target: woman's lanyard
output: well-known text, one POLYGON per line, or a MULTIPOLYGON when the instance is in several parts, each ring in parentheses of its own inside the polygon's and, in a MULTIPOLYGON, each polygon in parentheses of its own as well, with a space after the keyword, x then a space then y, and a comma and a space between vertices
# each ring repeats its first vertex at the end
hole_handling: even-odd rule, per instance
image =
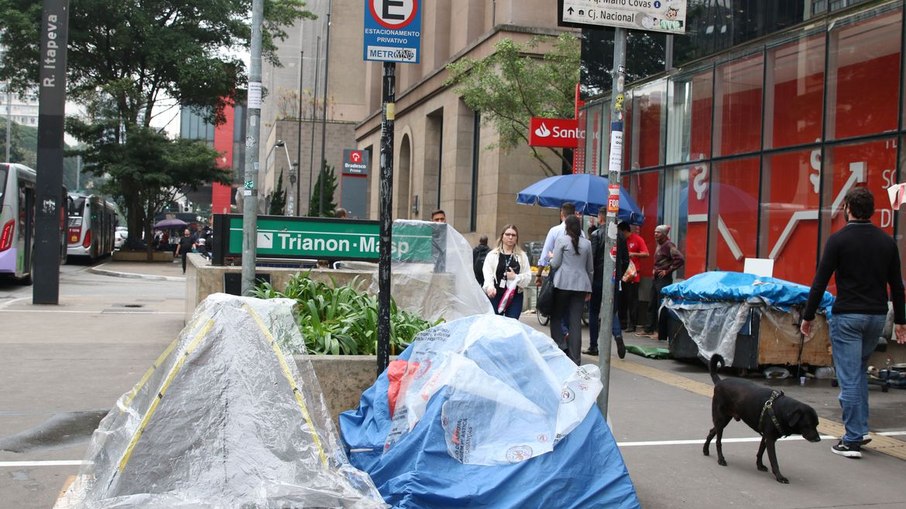
POLYGON ((505 286, 506 278, 506 274, 510 266, 511 260, 512 262, 513 253, 504 256, 506 256, 501 279, 499 282, 500 286, 505 286))

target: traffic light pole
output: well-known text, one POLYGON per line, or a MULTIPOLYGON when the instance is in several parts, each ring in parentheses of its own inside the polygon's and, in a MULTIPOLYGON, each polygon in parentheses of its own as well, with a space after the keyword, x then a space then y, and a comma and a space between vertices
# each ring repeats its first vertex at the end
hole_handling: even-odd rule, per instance
MULTIPOLYGON (((614 61, 611 113, 611 131, 608 178, 609 184, 606 220, 600 227, 606 228, 604 252, 609 254, 616 245, 617 228, 623 154, 623 102, 626 37, 626 28, 615 28, 614 51, 614 61)), ((599 330, 599 365, 603 387, 597 399, 598 406, 605 419, 607 418, 611 357, 611 332, 614 316, 614 285, 620 283, 620 274, 615 278, 611 276, 615 269, 615 260, 606 254, 604 258, 601 308, 599 315, 601 322, 599 330)))

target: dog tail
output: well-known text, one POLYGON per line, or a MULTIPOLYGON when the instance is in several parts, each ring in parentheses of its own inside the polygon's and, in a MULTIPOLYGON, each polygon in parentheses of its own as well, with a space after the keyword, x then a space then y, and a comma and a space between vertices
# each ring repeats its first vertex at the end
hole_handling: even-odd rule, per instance
POLYGON ((712 380, 715 385, 721 381, 717 373, 718 369, 725 365, 725 361, 723 357, 719 354, 714 354, 710 360, 709 369, 712 380))

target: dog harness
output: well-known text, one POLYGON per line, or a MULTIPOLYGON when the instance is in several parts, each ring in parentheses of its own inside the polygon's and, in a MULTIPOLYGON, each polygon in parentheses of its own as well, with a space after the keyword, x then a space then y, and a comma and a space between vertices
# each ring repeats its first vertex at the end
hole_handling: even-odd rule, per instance
MULTIPOLYGON (((759 429, 764 430, 764 425, 765 415, 769 416, 776 430, 783 436, 788 435, 783 430, 773 410, 773 405, 776 399, 784 395, 782 391, 773 390, 771 396, 764 404, 759 420, 759 429)), ((764 431, 758 431, 763 436, 764 431)))

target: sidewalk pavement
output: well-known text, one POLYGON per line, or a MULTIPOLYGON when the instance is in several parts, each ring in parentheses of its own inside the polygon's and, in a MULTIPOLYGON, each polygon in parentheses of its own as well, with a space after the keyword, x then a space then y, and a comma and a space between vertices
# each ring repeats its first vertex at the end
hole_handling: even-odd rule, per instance
MULTIPOLYGON (((905 434, 877 435, 860 460, 847 459, 831 454, 840 414, 835 392, 828 381, 811 381, 805 387, 789 380, 772 382, 790 396, 813 405, 822 420, 823 441, 814 445, 794 436, 776 445, 780 469, 792 484, 778 484, 770 473, 756 471, 754 458, 760 437, 743 423, 732 422, 724 433, 724 451, 729 466, 718 466, 713 446, 710 458, 702 455, 702 442, 711 427, 710 394, 713 386, 706 368, 702 364, 650 359, 630 354, 622 361, 612 354, 609 384, 609 421, 643 508, 708 508, 743 507, 764 508, 861 507, 906 507, 906 490, 901 489, 906 463, 894 455, 903 450, 905 434)), ((0 437, 24 430, 61 411, 109 408, 119 395, 129 389, 179 331, 179 303, 171 299, 149 300, 139 284, 135 284, 135 301, 145 303, 158 314, 120 314, 87 300, 76 306, 55 309, 18 302, 0 310, 7 336, 0 339, 0 379, 7 389, 0 398, 0 437)), ((54 466, 20 466, 0 468, 0 496, 20 507, 49 507, 68 476, 77 474, 78 466, 71 463, 54 466)), ((906 391, 893 389, 886 393, 871 389, 872 430, 899 434, 906 430, 906 391)), ((180 264, 107 262, 90 271, 105 275, 177 282, 183 279, 180 264)), ((67 447, 43 450, 29 455, 0 452, 0 463, 27 460, 81 460, 85 442, 67 447)), ((627 345, 664 346, 651 338, 626 334, 627 345)), ((526 312, 520 321, 546 333, 550 330, 540 325, 534 315, 526 312)), ((598 357, 584 356, 584 362, 598 364, 598 357)))

